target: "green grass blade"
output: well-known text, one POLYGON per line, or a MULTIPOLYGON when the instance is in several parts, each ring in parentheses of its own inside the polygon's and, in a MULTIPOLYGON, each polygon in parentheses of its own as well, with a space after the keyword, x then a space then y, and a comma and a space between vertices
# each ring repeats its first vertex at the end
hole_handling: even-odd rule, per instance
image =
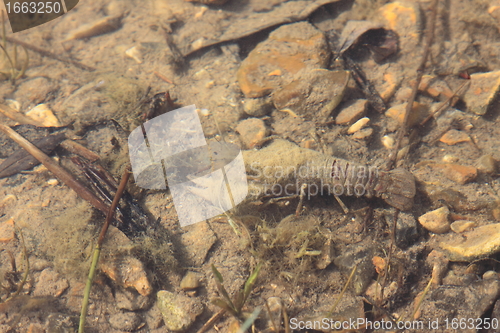
POLYGON ((256 281, 259 273, 263 263, 259 263, 247 280, 244 287, 243 298, 243 302, 242 306, 246 301, 248 297, 251 292, 256 281))

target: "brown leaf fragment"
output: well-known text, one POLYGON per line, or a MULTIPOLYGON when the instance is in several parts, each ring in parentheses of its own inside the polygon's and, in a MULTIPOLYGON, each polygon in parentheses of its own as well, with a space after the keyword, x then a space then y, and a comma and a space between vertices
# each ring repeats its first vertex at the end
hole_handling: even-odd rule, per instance
POLYGON ((378 63, 390 56, 398 51, 398 35, 392 30, 380 29, 372 30, 368 32, 361 38, 361 42, 365 44, 372 52, 374 60, 378 63))
MULTIPOLYGON (((20 149, 15 152, 3 162, 0 166, 0 178, 7 177, 18 173, 22 171, 30 169, 41 163, 24 149, 20 149)), ((54 150, 66 137, 64 133, 59 133, 53 134, 40 139, 33 142, 33 144, 45 153, 48 154, 54 150)))
POLYGON ((356 44, 360 37, 368 31, 375 29, 381 29, 383 25, 369 21, 358 21, 352 20, 348 21, 343 30, 340 39, 340 47, 338 53, 341 55, 346 51, 354 44, 356 44))

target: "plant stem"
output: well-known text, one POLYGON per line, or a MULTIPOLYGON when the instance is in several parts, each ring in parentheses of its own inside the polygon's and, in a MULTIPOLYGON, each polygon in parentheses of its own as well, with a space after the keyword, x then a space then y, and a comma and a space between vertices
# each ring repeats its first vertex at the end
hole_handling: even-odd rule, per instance
POLYGON ((103 242, 108 229, 120 199, 124 191, 130 175, 130 164, 125 169, 121 179, 120 184, 116 192, 112 203, 107 214, 105 222, 101 229, 96 247, 93 254, 93 257, 84 293, 84 297, 82 303, 78 332, 83 333, 85 325, 86 318, 90 297, 90 293, 98 263, 103 242))

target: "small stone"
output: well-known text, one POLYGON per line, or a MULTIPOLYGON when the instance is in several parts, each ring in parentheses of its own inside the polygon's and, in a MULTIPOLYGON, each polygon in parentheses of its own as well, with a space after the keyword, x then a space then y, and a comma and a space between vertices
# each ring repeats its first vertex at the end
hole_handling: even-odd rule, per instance
POLYGON ((202 222, 187 226, 183 229, 186 231, 181 237, 181 242, 184 246, 187 253, 187 256, 190 261, 188 265, 197 266, 195 267, 201 266, 204 262, 208 252, 215 242, 216 238, 215 234, 206 222, 202 222))
POLYGON ((500 224, 496 223, 477 227, 472 231, 459 235, 457 235, 450 241, 439 243, 440 247, 445 251, 451 261, 463 261, 468 262, 495 254, 500 251, 500 224))
MULTIPOLYGON (((429 113, 429 109, 427 105, 418 102, 414 102, 412 110, 408 120, 408 124, 410 127, 415 125, 419 123, 425 119, 429 113)), ((406 111, 407 103, 403 103, 395 106, 388 109, 385 114, 386 116, 395 120, 400 124, 402 124, 405 116, 406 111)))
POLYGON ((5 243, 7 243, 14 239, 15 235, 15 224, 14 219, 11 218, 6 221, 0 223, 0 242, 5 243))
POLYGON ((469 88, 464 95, 463 99, 467 106, 468 111, 472 112, 478 115, 484 115, 493 105, 500 86, 500 70, 498 71, 483 73, 477 73, 470 75, 470 84, 469 88))
POLYGON ((440 208, 426 213, 418 218, 418 220, 423 227, 428 230, 434 233, 444 233, 450 230, 450 224, 448 220, 450 213, 448 207, 445 206, 440 208))
POLYGON ((387 73, 383 74, 384 82, 381 88, 380 95, 382 99, 386 102, 388 102, 394 95, 402 80, 400 76, 395 73, 389 72, 391 73, 387 73))
POLYGON ((273 107, 271 99, 268 97, 261 98, 248 98, 243 101, 243 106, 244 112, 253 117, 261 117, 266 115, 270 113, 273 107))
POLYGON ((46 104, 39 104, 25 114, 27 116, 36 121, 42 125, 46 127, 60 127, 61 125, 59 121, 54 114, 49 108, 46 104))
POLYGON ((440 141, 447 144, 448 145, 454 145, 458 143, 465 142, 469 142, 472 140, 471 139, 468 134, 467 134, 462 131, 452 129, 448 131, 440 138, 440 141))
POLYGON ((157 306, 153 306, 146 314, 146 322, 149 329, 153 330, 159 328, 163 325, 163 317, 160 311, 157 306))
POLYGON ((457 156, 449 154, 447 154, 443 156, 442 161, 445 163, 455 163, 459 160, 457 156))
POLYGON ((143 62, 143 48, 142 48, 138 46, 133 46, 135 47, 130 48, 127 50, 125 52, 126 55, 134 60, 139 64, 142 64, 143 62))
POLYGON ((118 258, 113 258, 109 260, 103 261, 100 265, 101 270, 112 280, 118 284, 126 288, 132 287, 136 289, 139 294, 146 296, 152 292, 152 288, 150 284, 142 262, 138 259, 128 255, 125 255, 118 258))
POLYGON ((52 313, 47 316, 45 323, 43 332, 52 332, 56 333, 65 332, 74 332, 75 326, 74 316, 69 314, 57 313, 52 313))
POLYGON ((21 104, 17 100, 9 99, 5 99, 4 101, 5 105, 6 105, 13 109, 17 111, 20 111, 21 109, 21 104))
POLYGON ((246 59, 242 63, 237 73, 237 78, 240 88, 246 97, 254 98, 265 96, 278 87, 283 86, 292 82, 295 74, 306 67, 311 68, 322 68, 326 66, 329 58, 328 46, 324 34, 307 22, 296 23, 284 25, 273 31, 265 41, 260 43, 251 51, 246 59), (276 75, 269 76, 268 74, 279 69, 283 75, 276 76, 276 75))
POLYGON ((209 89, 213 87, 214 85, 215 87, 215 81, 213 80, 211 80, 207 82, 206 81, 205 88, 209 89))
MULTIPOLYGON (((405 249, 412 245, 417 239, 419 235, 417 227, 417 222, 414 216, 410 214, 404 212, 400 212, 398 216, 396 232, 396 244, 400 249, 405 249)), ((393 211, 386 211, 385 216, 386 223, 392 228, 392 226, 394 215, 393 211)))
POLYGON ((386 268, 387 263, 385 259, 379 256, 375 256, 372 258, 372 262, 378 274, 383 274, 386 268))
POLYGON ((272 97, 274 105, 278 110, 290 110, 296 114, 302 116, 307 120, 317 119, 321 122, 325 122, 332 112, 341 102, 350 79, 350 72, 341 70, 337 71, 332 71, 324 69, 315 69, 310 71, 301 72, 300 76, 296 77, 294 81, 280 89, 274 91, 272 97))
POLYGON ((436 164, 431 164, 431 167, 440 170, 445 177, 451 180, 460 184, 465 184, 472 181, 476 179, 477 175, 477 170, 475 167, 459 165, 460 164, 446 163, 442 164, 438 163, 436 164))
POLYGON ((476 227, 476 223, 471 221, 463 220, 457 220, 450 225, 451 230, 455 232, 456 233, 460 233, 471 230, 475 227, 476 227))
POLYGON ((497 207, 492 209, 492 215, 495 220, 500 221, 500 207, 497 207))
POLYGON ((199 316, 203 311, 203 305, 198 300, 181 295, 172 293, 161 289, 157 294, 157 305, 163 316, 167 329, 174 331, 183 331, 189 328, 193 323, 197 316, 199 316))
POLYGON ((200 285, 200 275, 197 273, 190 271, 188 271, 181 281, 180 286, 181 290, 190 290, 198 288, 200 285))
POLYGON ((59 181, 56 179, 52 178, 52 179, 47 180, 47 184, 53 186, 55 186, 59 184, 59 181))
MULTIPOLYGON (((59 89, 58 80, 49 79, 48 77, 39 76, 32 79, 28 78, 21 83, 17 87, 14 97, 19 100, 24 100, 27 96, 32 104, 38 104, 48 100, 53 93, 59 89)), ((16 109, 17 105, 13 104, 13 108, 19 111, 21 109, 19 104, 19 109, 16 109)))
POLYGON ((432 280, 434 285, 439 285, 442 283, 442 279, 447 271, 448 266, 449 262, 448 258, 440 251, 432 250, 429 254, 426 260, 432 267, 432 280))
POLYGON ((356 295, 361 295, 366 289, 372 281, 375 271, 371 258, 377 254, 377 249, 378 245, 368 238, 364 242, 364 246, 360 243, 349 245, 347 246, 342 254, 334 259, 334 262, 337 267, 348 276, 351 272, 354 266, 357 265, 356 271, 352 279, 352 286, 356 295))
MULTIPOLYGON (((420 308, 421 312, 420 319, 443 318, 482 318, 492 307, 500 292, 500 281, 496 280, 482 280, 480 281, 472 281, 466 285, 444 285, 431 290, 426 296, 420 308)), ((465 327, 464 329, 442 330, 424 330, 424 331, 472 333, 477 333, 476 328, 465 327)), ((486 316, 490 318, 494 317, 486 316)))
POLYGON ((321 253, 318 259, 315 264, 318 269, 324 269, 329 266, 332 262, 334 257, 334 245, 332 240, 331 239, 327 239, 327 240, 323 246, 321 253))
POLYGON ((399 35, 400 50, 410 50, 408 52, 412 52, 415 47, 419 42, 421 17, 420 19, 420 9, 417 3, 410 1, 394 1, 383 6, 379 9, 376 16, 381 20, 386 29, 395 31, 399 35))
POLYGON ((62 277, 56 272, 52 268, 47 268, 42 271, 38 280, 35 287, 35 290, 33 291, 33 295, 38 296, 50 296, 59 297, 69 286, 68 281, 62 277))
POLYGON ((488 154, 482 156, 478 159, 477 166, 478 170, 486 174, 495 174, 497 170, 497 162, 493 157, 492 155, 488 154))
POLYGON ((370 128, 365 128, 353 133, 352 138, 358 140, 366 139, 370 137, 373 133, 374 132, 373 128, 369 127, 370 128))
POLYGON ((499 274, 495 271, 490 270, 490 271, 485 272, 483 275, 483 280, 493 279, 497 280, 500 279, 499 274))
POLYGON ((453 97, 454 93, 444 81, 440 80, 435 76, 431 75, 424 75, 421 82, 419 86, 419 90, 426 92, 431 96, 438 99, 443 100, 453 97))
POLYGON ((267 129, 264 121, 258 118, 249 118, 242 121, 237 125, 236 130, 240 135, 242 141, 247 148, 251 149, 265 137, 267 133, 267 129))
POLYGON ((335 119, 336 124, 341 125, 350 125, 360 119, 365 114, 368 103, 368 101, 364 99, 358 99, 345 108, 341 110, 335 119))
POLYGON ((123 331, 130 332, 134 331, 138 329, 143 325, 141 317, 137 314, 133 312, 121 312, 114 314, 109 317, 109 322, 111 326, 115 329, 123 331))
POLYGON ((150 304, 151 297, 149 297, 138 294, 137 292, 126 289, 117 290, 115 294, 115 299, 117 308, 124 310, 130 311, 134 311, 146 309, 150 304))
POLYGON ((348 128, 347 133, 348 134, 352 134, 360 130, 369 123, 370 119, 368 117, 364 117, 355 122, 355 123, 348 128))
POLYGON ((121 20, 124 16, 122 14, 115 16, 111 16, 105 17, 101 19, 87 24, 81 25, 77 28, 69 32, 66 38, 63 42, 76 39, 80 39, 89 38, 103 34, 113 32, 121 27, 121 20))
POLYGON ((382 143, 386 149, 393 149, 394 147, 395 142, 393 137, 388 135, 386 135, 381 138, 382 143))

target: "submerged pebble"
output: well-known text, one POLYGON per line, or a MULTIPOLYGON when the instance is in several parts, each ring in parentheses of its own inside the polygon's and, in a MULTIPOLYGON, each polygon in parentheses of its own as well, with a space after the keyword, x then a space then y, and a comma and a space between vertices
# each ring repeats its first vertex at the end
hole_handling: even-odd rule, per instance
POLYGON ((364 99, 358 99, 353 102, 348 106, 340 111, 338 115, 337 115, 335 119, 335 123, 339 125, 348 125, 352 124, 361 118, 365 113, 368 105, 368 101, 364 99))
POLYGON ((126 288, 130 287, 136 289, 139 294, 146 296, 152 292, 152 287, 150 284, 142 262, 132 256, 126 255, 122 257, 105 261, 100 266, 102 271, 112 280, 118 284, 126 288))
POLYGON ((393 137, 389 135, 386 135, 381 138, 382 143, 386 149, 393 149, 394 147, 395 141, 393 137))
POLYGON ((346 247, 345 251, 334 260, 335 265, 348 276, 351 272, 354 266, 357 265, 356 270, 352 279, 352 286, 356 295, 361 295, 366 289, 372 281, 372 278, 375 273, 375 268, 372 262, 372 257, 378 253, 378 245, 371 240, 368 239, 364 241, 364 245, 360 243, 350 245, 346 247))
POLYGON ((492 155, 488 154, 482 156, 478 159, 477 166, 478 170, 486 174, 495 174, 497 171, 497 162, 493 157, 492 155))
POLYGON ((439 243, 440 246, 452 261, 463 261, 468 262, 495 254, 500 251, 500 224, 496 223, 477 227, 472 231, 464 233, 465 238, 458 234, 452 240, 439 243))
POLYGON ((449 262, 448 258, 441 252, 436 250, 432 250, 429 254, 426 260, 432 267, 432 280, 434 285, 440 285, 444 276, 447 271, 448 266, 449 262))
POLYGON ((35 286, 33 293, 33 295, 38 296, 53 296, 58 297, 68 289, 69 285, 68 280, 61 276, 61 275, 51 268, 45 268, 41 273, 35 286))
POLYGON ((324 69, 315 69, 310 71, 303 73, 292 82, 279 89, 274 91, 272 97, 275 107, 279 110, 289 109, 298 115, 304 116, 306 120, 316 119, 321 122, 325 122, 332 112, 341 102, 350 79, 350 72, 341 70, 339 71, 332 71, 324 69))
POLYGON ((368 124, 370 120, 368 117, 364 117, 357 121, 347 129, 347 134, 352 134, 360 130, 368 124))
POLYGON ((445 177, 457 183, 461 184, 465 184, 475 180, 477 176, 477 169, 474 167, 451 163, 438 163, 434 164, 429 165, 435 169, 440 171, 445 177))
MULTIPOLYGON (((427 105, 416 102, 414 102, 411 112, 408 119, 408 124, 410 127, 415 125, 421 122, 429 113, 429 109, 427 105)), ((403 123, 406 111, 407 103, 403 103, 395 106, 388 109, 385 114, 386 116, 395 120, 400 124, 403 123)))
POLYGON ((369 139, 367 138, 371 137, 374 131, 373 128, 369 127, 360 130, 354 133, 353 132, 352 138, 358 140, 369 139))
POLYGON ((413 50, 419 42, 419 37, 421 29, 421 20, 420 9, 417 2, 409 1, 394 1, 381 7, 377 12, 377 16, 381 21, 386 29, 393 30, 398 34, 399 38, 401 52, 406 52, 404 53, 412 52, 413 50))
POLYGON ((248 98, 243 101, 243 109, 245 113, 253 117, 261 117, 266 115, 270 113, 273 107, 272 102, 267 96, 263 98, 248 98))
POLYGON ((61 125, 59 121, 54 114, 50 109, 47 104, 39 104, 27 112, 25 115, 36 121, 42 125, 46 127, 60 127, 61 125))
POLYGON ((126 55, 134 60, 139 64, 142 64, 143 62, 143 50, 142 48, 138 46, 134 46, 134 47, 127 49, 125 52, 126 55))
POLYGON ((464 93, 463 99, 467 106, 468 111, 472 112, 478 115, 484 115, 494 104, 495 100, 497 100, 497 94, 500 89, 500 70, 497 71, 484 73, 477 73, 470 75, 470 84, 469 89, 464 93))
POLYGON ((166 328, 172 331, 184 331, 192 325, 197 316, 199 316, 203 311, 203 305, 198 300, 164 290, 160 290, 157 294, 157 305, 163 317, 166 328))
POLYGON ((181 290, 190 290, 198 288, 200 285, 200 275, 197 273, 190 271, 188 271, 185 275, 181 281, 180 286, 181 290))
POLYGON ((115 329, 122 331, 130 332, 134 331, 138 329, 144 325, 141 318, 137 313, 133 312, 119 312, 114 314, 109 317, 109 322, 111 326, 115 329))
POLYGON ((440 141, 448 145, 454 145, 458 143, 464 142, 468 142, 472 141, 468 134, 465 133, 465 132, 453 129, 452 129, 448 131, 440 138, 440 141))
MULTIPOLYGON (((416 218, 411 214, 403 212, 400 212, 398 216, 396 232, 396 244, 400 249, 405 249, 412 245, 417 239, 419 235, 416 218)), ((392 228, 393 223, 394 219, 393 212, 389 210, 384 212, 386 223, 392 228)))
POLYGON ((84 25, 74 30, 69 32, 67 37, 65 41, 88 38, 100 35, 118 30, 121 26, 121 22, 123 15, 113 16, 106 17, 97 21, 84 25))
POLYGON ((450 212, 447 206, 434 210, 426 213, 418 218, 418 220, 423 227, 428 230, 434 233, 438 233, 439 234, 444 233, 450 230, 449 216, 450 212))
POLYGON ((265 125, 264 121, 258 118, 249 118, 242 121, 237 125, 236 130, 240 135, 242 141, 248 149, 252 148, 265 137, 267 133, 267 129, 265 125))
POLYGON ((242 63, 237 73, 237 79, 241 90, 246 98, 253 98, 265 96, 278 87, 291 83, 298 72, 306 67, 309 69, 325 67, 329 58, 328 46, 323 33, 307 22, 296 23, 284 25, 273 31, 265 41, 260 43, 251 51, 246 59, 242 63), (281 75, 267 75, 277 70, 281 70, 281 75))
POLYGON ((456 233, 460 233, 471 230, 476 226, 476 223, 472 221, 464 220, 457 220, 451 224, 451 230, 455 232, 456 233))

